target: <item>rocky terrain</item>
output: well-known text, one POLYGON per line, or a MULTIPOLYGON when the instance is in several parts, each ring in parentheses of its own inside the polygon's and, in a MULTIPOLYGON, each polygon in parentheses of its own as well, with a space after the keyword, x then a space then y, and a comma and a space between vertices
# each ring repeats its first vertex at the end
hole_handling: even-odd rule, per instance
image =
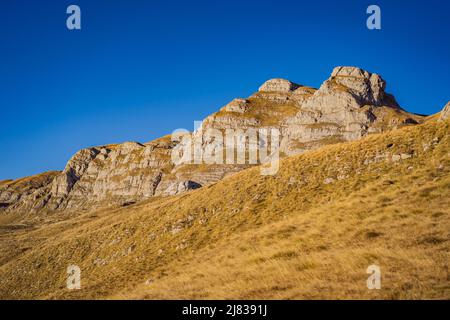
POLYGON ((71 215, 64 212, 45 217, 44 221, 24 220, 22 214, 6 213, 0 216, 0 299, 314 299, 448 299, 450 295, 448 265, 450 250, 450 120, 434 117, 422 124, 368 136, 356 141, 330 145, 281 160, 279 173, 272 176, 262 176, 258 168, 249 168, 221 180, 215 184, 167 197, 154 197, 132 204, 81 211, 71 215), (380 290, 368 290, 366 269, 373 264, 381 267, 382 281, 380 290), (77 265, 81 271, 81 290, 69 290, 66 286, 68 265, 77 265))
POLYGON ((442 121, 446 120, 450 118, 450 101, 444 108, 441 113, 440 117, 440 121, 442 121))
MULTIPOLYGON (((405 112, 397 103, 394 97, 385 92, 386 82, 378 75, 353 67, 337 67, 319 89, 303 86, 284 79, 273 79, 266 82, 251 97, 235 99, 215 113, 207 117, 193 136, 200 136, 209 129, 224 131, 228 129, 242 130, 257 129, 278 129, 280 133, 280 156, 295 155, 331 144, 359 139, 369 134, 384 132, 406 126, 422 123, 426 117, 405 112)), ((209 164, 193 165, 184 163, 174 164, 171 160, 171 153, 181 142, 169 135, 148 143, 129 142, 83 149, 71 158, 62 172, 52 172, 14 181, 0 181, 0 211, 29 213, 78 210, 109 205, 125 205, 156 196, 168 196, 215 183, 229 175, 247 168, 251 164, 209 164)), ((211 142, 203 141, 201 148, 206 149, 211 142)), ((449 112, 447 107, 443 117, 449 112)))
MULTIPOLYGON (((168 135, 147 143, 129 142, 82 149, 70 159, 63 171, 52 171, 21 179, 0 181, 0 299, 312 299, 450 299, 448 263, 450 248, 450 103, 437 115, 425 116, 408 113, 385 90, 385 81, 378 75, 353 67, 337 67, 318 90, 279 78, 268 80, 249 98, 236 98, 205 119, 196 131, 184 136, 168 135), (209 130, 224 132, 230 130, 279 129, 281 158, 277 174, 261 176, 259 163, 234 164, 173 162, 174 151, 189 145, 183 137, 198 138, 209 130), (382 269, 382 290, 368 290, 366 267, 376 264, 382 269), (67 269, 71 265, 79 266, 81 273, 81 289, 69 290, 66 285, 67 269)), ((208 150, 216 141, 203 138, 197 148, 208 150)))

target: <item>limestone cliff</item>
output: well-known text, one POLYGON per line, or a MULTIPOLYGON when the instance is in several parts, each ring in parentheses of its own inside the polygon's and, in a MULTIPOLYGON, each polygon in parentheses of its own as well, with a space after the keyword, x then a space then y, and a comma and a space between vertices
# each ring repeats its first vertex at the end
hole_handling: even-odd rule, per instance
MULTIPOLYGON (((251 97, 234 99, 217 112, 207 117, 194 135, 200 135, 204 130, 215 129, 222 131, 228 129, 278 129, 281 135, 280 145, 281 155, 297 154, 329 144, 359 139, 367 134, 378 133, 407 125, 413 125, 424 121, 425 117, 405 112, 397 103, 394 97, 385 92, 386 82, 378 75, 353 67, 337 67, 319 89, 301 85, 282 79, 273 79, 266 82, 251 97)), ((145 144, 130 142, 84 149, 78 152, 71 158, 62 172, 55 172, 15 181, 0 181, 0 210, 25 212, 67 210, 114 204, 124 205, 150 197, 171 195, 214 183, 235 172, 247 168, 250 164, 174 164, 171 159, 171 152, 181 141, 166 136, 145 144)), ((212 141, 203 141, 201 148, 206 149, 212 141)), ((446 118, 447 107, 441 115, 446 118)))
POLYGON ((440 120, 442 121, 446 120, 450 118, 450 102, 448 102, 442 111, 440 115, 440 120))

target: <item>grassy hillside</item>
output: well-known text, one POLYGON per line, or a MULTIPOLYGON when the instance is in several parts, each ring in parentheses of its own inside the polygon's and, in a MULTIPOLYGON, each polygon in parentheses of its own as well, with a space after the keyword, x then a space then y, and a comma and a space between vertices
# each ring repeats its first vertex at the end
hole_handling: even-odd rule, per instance
POLYGON ((0 298, 175 298, 266 298, 270 299, 345 298, 450 298, 450 276, 448 272, 450 224, 450 122, 431 122, 369 137, 356 142, 338 144, 282 160, 277 176, 261 176, 258 168, 248 169, 225 179, 216 184, 174 197, 156 198, 133 205, 80 213, 74 216, 49 216, 45 223, 35 223, 31 216, 14 217, 0 224, 0 298), (82 271, 82 290, 70 291, 65 288, 67 267, 71 264, 79 265, 82 271), (366 268, 372 264, 380 265, 382 273, 382 290, 368 290, 366 286, 366 268))

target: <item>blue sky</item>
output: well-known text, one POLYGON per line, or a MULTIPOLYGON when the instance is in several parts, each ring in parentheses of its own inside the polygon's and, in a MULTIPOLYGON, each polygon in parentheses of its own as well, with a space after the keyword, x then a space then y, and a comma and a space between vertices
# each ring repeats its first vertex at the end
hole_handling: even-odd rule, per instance
POLYGON ((253 93, 268 78, 283 77, 298 83, 318 87, 337 65, 354 65, 382 75, 388 83, 388 88, 407 111, 426 114, 437 113, 450 98, 450 46, 450 1, 349 1, 282 1, 226 1, 96 0, 48 1, 2 0, 0 6, 0 105, 1 115, 0 138, 0 179, 16 178, 50 170, 61 170, 74 152, 85 147, 127 141, 146 142, 179 128, 192 129, 194 120, 200 120, 236 97, 245 97, 253 93), (366 8, 371 4, 380 5, 382 12, 382 31, 371 31, 366 28, 366 8), (66 8, 71 4, 79 5, 82 12, 82 30, 70 31, 66 28, 66 8))

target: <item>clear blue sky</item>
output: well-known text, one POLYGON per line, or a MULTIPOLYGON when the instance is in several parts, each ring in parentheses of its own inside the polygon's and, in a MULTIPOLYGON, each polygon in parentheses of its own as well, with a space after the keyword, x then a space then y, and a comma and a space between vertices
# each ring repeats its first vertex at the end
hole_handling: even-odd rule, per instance
POLYGON ((54 169, 61 170, 73 153, 84 147, 127 141, 148 141, 179 128, 192 129, 193 121, 202 119, 235 97, 245 97, 253 93, 262 82, 273 77, 287 78, 298 83, 317 87, 327 78, 335 65, 355 65, 380 74, 388 81, 388 90, 394 94, 402 106, 412 112, 429 114, 438 112, 450 98, 450 1, 433 0, 421 1, 319 1, 244 1, 95 0, 49 1, 2 0, 0 4, 0 104, 1 114, 0 137, 0 179, 15 178, 54 169), (369 31, 366 27, 366 7, 376 3, 382 8, 382 31, 369 31), (82 31, 69 31, 66 27, 66 7, 71 4, 80 5, 82 12, 82 31))

